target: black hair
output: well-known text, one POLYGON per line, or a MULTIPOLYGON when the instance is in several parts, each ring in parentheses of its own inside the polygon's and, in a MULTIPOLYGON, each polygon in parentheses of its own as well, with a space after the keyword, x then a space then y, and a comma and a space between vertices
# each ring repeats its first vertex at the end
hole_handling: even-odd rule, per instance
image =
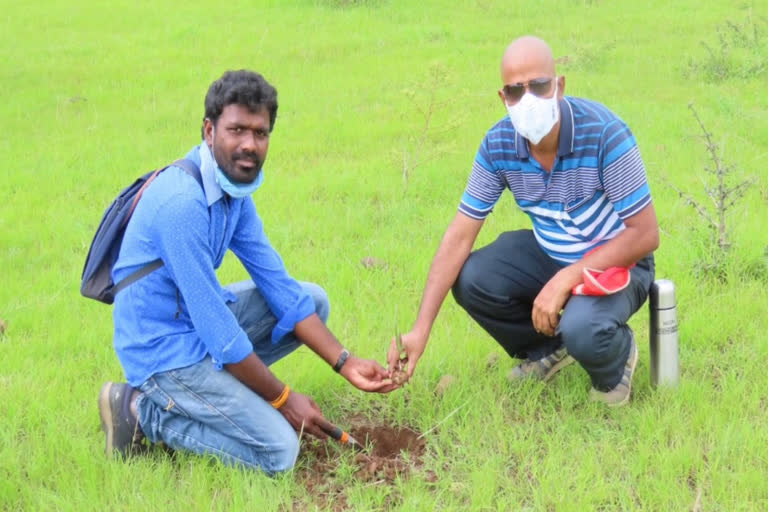
POLYGON ((268 109, 270 120, 270 132, 274 127, 278 106, 276 89, 264 79, 261 74, 244 69, 235 71, 227 71, 217 80, 213 82, 209 88, 205 98, 205 118, 209 119, 215 125, 224 108, 231 104, 243 105, 254 113, 264 108, 268 109))

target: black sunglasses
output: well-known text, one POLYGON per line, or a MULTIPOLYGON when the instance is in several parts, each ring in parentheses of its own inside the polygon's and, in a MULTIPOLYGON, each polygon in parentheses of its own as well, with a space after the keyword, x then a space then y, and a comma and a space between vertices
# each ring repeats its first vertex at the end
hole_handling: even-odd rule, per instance
POLYGON ((531 80, 526 84, 522 83, 510 84, 505 84, 503 87, 503 94, 509 103, 515 103, 521 99, 527 89, 529 91, 537 97, 542 97, 549 93, 551 89, 553 78, 537 78, 531 80))

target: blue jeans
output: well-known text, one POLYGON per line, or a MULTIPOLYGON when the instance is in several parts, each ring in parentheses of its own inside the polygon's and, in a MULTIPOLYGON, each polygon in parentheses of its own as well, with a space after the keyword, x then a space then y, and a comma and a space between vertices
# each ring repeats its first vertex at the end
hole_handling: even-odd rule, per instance
MULTIPOLYGON (((209 356, 197 364, 156 374, 141 385, 137 407, 141 429, 152 443, 162 441, 171 448, 216 456, 225 464, 260 469, 268 473, 274 473, 290 469, 295 463, 299 449, 297 434, 280 412, 227 371, 216 369, 209 356)), ((228 305, 253 344, 254 352, 265 364, 270 365, 299 347, 301 343, 292 333, 285 336, 276 344, 271 344, 270 335, 277 322, 262 295, 251 280, 227 286, 237 297, 237 301, 228 305)), ((323 288, 311 283, 299 283, 314 300, 318 316, 325 322, 329 312, 329 302, 323 288)))

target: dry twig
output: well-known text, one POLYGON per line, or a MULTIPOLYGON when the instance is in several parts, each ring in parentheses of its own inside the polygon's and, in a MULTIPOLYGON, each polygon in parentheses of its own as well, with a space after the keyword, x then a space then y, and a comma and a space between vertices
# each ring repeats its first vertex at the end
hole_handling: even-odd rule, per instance
POLYGON ((747 190, 755 181, 753 177, 748 178, 734 186, 729 186, 726 182, 726 178, 734 171, 734 166, 725 164, 720 154, 720 150, 711 133, 707 130, 691 102, 689 107, 703 133, 704 144, 714 167, 705 167, 706 172, 714 175, 716 180, 716 186, 712 187, 704 184, 705 192, 712 201, 715 213, 711 212, 689 194, 683 191, 668 180, 664 180, 690 205, 713 227, 716 233, 718 247, 722 250, 727 250, 731 245, 728 235, 728 230, 726 220, 726 213, 743 197, 747 190))
POLYGON ((451 412, 445 417, 428 430, 418 436, 417 440, 422 438, 436 429, 439 425, 443 423, 467 404, 469 399, 462 404, 451 412))

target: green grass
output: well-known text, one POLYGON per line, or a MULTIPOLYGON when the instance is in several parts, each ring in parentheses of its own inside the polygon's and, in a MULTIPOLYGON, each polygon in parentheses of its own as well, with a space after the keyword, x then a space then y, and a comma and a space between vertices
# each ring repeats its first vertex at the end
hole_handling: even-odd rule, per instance
MULTIPOLYGON (((768 34, 751 46, 728 49, 739 61, 731 68, 710 60, 703 44, 726 19, 740 25, 768 15, 764 2, 660 2, 344 1, 144 3, 79 1, 5 4, 0 20, 2 120, 0 187, 0 316, 9 322, 0 344, 0 509, 15 510, 310 510, 329 504, 287 475, 272 479, 196 457, 154 455, 124 463, 105 460, 95 398, 102 382, 123 377, 111 345, 111 309, 78 296, 80 270, 98 219, 115 193, 137 175, 179 157, 198 141, 203 97, 209 84, 226 69, 247 67, 261 71, 279 90, 280 108, 267 165, 267 180, 254 197, 269 235, 295 277, 323 284, 332 300, 331 329, 356 353, 383 361, 396 314, 402 329, 413 320, 431 258, 457 205, 484 131, 505 114, 496 96, 499 59, 506 44, 517 35, 533 32, 549 40, 567 78, 567 94, 600 100, 627 121, 637 137, 646 164, 663 236, 657 255, 657 277, 673 278, 678 287, 682 381, 675 392, 650 388, 648 346, 643 342, 632 405, 610 412, 587 401, 588 377, 574 366, 548 386, 533 383, 512 387, 504 376, 516 362, 503 355, 495 368, 486 369, 487 356, 502 350, 448 298, 411 386, 387 396, 368 396, 351 388, 305 348, 274 368, 293 387, 313 396, 331 420, 356 412, 426 431, 460 408, 428 436, 423 468, 389 487, 355 480, 351 455, 341 451, 342 465, 327 489, 342 488, 351 510, 695 510, 764 510, 768 508, 767 374, 765 229, 768 149, 767 71, 711 75, 766 60, 768 34), (688 105, 691 101, 729 160, 758 182, 729 214, 733 248, 724 260, 713 251, 713 236, 700 217, 663 183, 664 176, 705 203, 703 166, 710 164, 688 105), (422 163, 403 180, 403 154, 414 157, 431 101, 435 108, 421 153, 422 163), (439 401, 432 391, 445 373, 458 381, 439 401), (368 255, 387 262, 386 268, 366 269, 359 262, 368 255), (438 475, 434 484, 423 477, 427 470, 438 475)), ((484 227, 477 246, 491 242, 501 231, 529 226, 507 194, 484 227)), ((223 283, 245 278, 245 270, 231 257, 218 272, 223 283)), ((646 308, 631 319, 641 341, 648 337, 646 308)))

